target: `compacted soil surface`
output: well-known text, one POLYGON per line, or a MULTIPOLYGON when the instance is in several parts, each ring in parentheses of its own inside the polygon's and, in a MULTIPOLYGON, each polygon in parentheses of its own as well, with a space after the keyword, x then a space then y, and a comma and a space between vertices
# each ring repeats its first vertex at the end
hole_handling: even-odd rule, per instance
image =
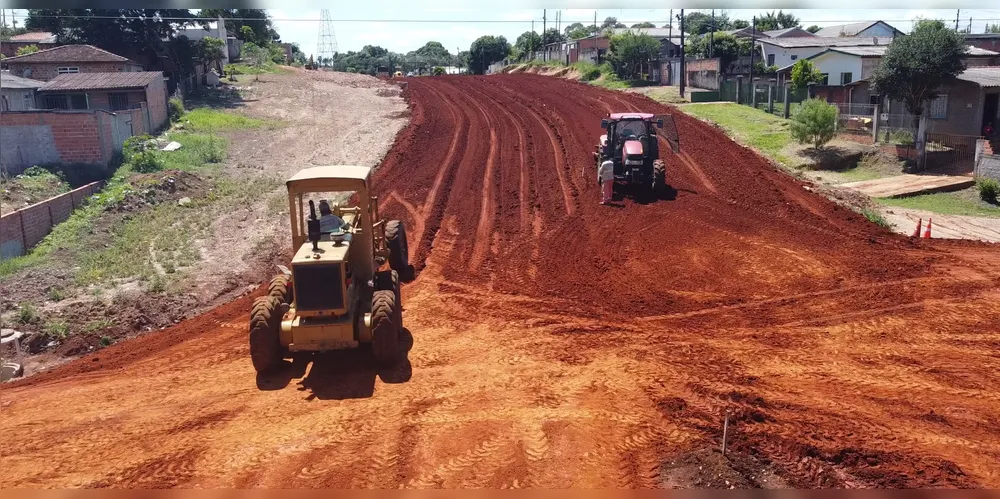
POLYGON ((275 375, 256 376, 249 360, 247 334, 251 294, 167 329, 125 341, 35 377, 0 387, 4 441, 0 462, 2 484, 21 487, 674 487, 999 487, 1000 476, 1000 248, 983 242, 907 240, 810 191, 713 127, 646 98, 537 75, 407 78, 410 121, 373 177, 384 215, 405 220, 415 278, 403 286, 405 360, 393 368, 375 369, 365 349, 295 360, 275 375), (612 206, 600 206, 593 153, 606 112, 642 111, 674 115, 680 139, 679 153, 660 143, 670 189, 656 199, 622 188, 612 206), (717 453, 728 413, 728 455, 717 453))

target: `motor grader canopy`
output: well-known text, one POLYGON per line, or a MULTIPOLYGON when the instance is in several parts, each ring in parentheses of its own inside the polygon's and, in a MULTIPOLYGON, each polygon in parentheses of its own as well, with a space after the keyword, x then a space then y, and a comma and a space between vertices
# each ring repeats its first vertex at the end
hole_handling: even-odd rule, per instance
POLYGON ((335 165, 333 166, 322 166, 306 168, 298 172, 285 182, 289 193, 344 191, 356 191, 367 190, 372 168, 363 166, 335 165))

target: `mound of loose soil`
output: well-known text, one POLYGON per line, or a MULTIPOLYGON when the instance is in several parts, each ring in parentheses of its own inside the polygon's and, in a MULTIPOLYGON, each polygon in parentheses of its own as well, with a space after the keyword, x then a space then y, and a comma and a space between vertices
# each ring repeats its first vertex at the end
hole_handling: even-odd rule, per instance
POLYGON ((160 172, 136 175, 130 180, 131 188, 126 194, 122 201, 110 207, 110 210, 118 212, 128 212, 137 211, 147 206, 155 205, 166 202, 176 202, 185 197, 196 198, 203 196, 207 191, 207 182, 198 175, 178 170, 166 170, 160 172))

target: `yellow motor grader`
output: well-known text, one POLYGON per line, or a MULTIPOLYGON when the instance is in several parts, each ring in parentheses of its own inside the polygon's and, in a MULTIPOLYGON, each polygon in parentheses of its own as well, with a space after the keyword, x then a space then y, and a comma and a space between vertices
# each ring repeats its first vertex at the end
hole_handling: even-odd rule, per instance
POLYGON ((402 325, 399 275, 409 268, 405 228, 399 220, 385 221, 380 218, 377 200, 369 191, 371 169, 363 166, 321 166, 301 170, 286 182, 290 213, 293 256, 290 267, 271 279, 267 295, 255 299, 250 315, 249 340, 252 364, 257 372, 265 373, 281 365, 283 359, 300 352, 319 352, 357 347, 370 342, 375 360, 381 364, 393 364, 400 356, 399 336, 402 325), (337 221, 332 228, 317 213, 318 196, 332 195, 353 204, 345 207, 335 202, 324 216, 337 221))

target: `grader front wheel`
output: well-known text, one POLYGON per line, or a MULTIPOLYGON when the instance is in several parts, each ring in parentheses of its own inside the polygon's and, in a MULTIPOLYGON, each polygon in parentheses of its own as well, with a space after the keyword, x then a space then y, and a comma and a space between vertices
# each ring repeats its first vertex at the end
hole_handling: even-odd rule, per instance
POLYGON ((391 220, 386 225, 385 231, 386 243, 389 249, 389 259, 390 267, 403 276, 409 265, 408 256, 408 251, 405 228, 402 222, 398 220, 391 220))
POLYGON ((291 286, 290 277, 283 274, 279 274, 270 281, 268 289, 268 295, 277 298, 280 303, 292 303, 294 296, 294 291, 291 286))
POLYGON ((249 340, 252 364, 258 373, 266 373, 274 370, 282 362, 282 351, 279 339, 279 332, 282 312, 279 300, 272 296, 263 296, 255 299, 251 310, 249 340))

